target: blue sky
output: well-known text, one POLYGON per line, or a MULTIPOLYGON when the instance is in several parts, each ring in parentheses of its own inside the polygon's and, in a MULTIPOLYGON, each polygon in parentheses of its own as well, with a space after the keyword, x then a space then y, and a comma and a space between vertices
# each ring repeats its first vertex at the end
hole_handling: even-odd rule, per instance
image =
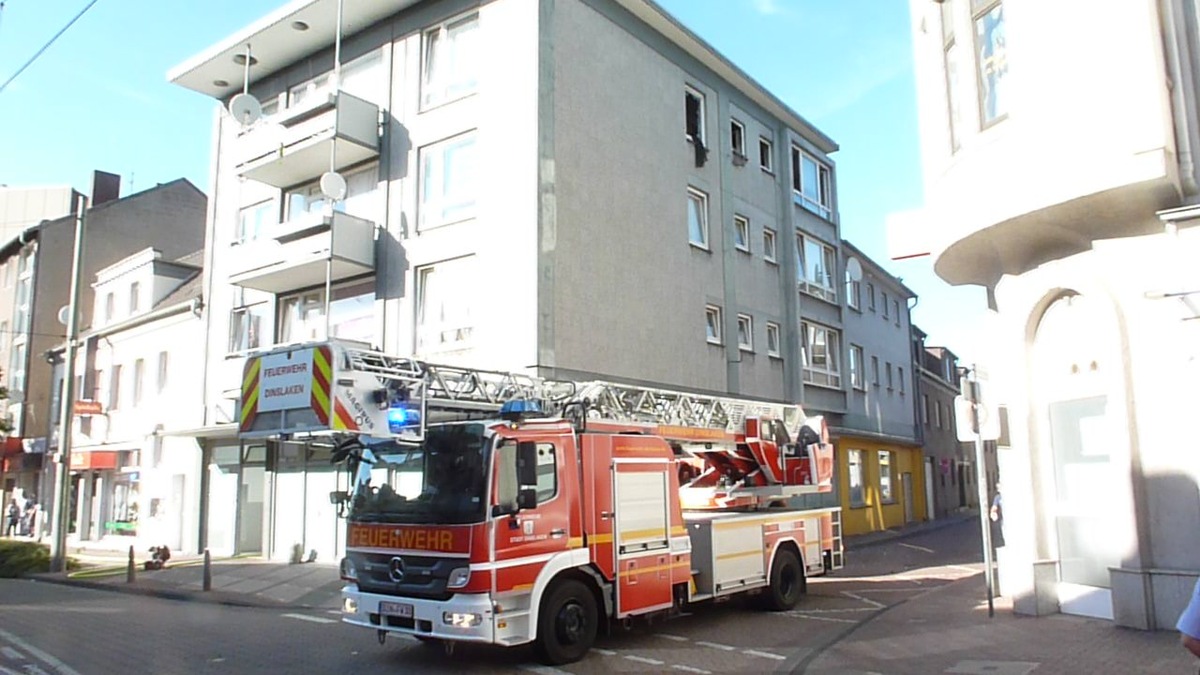
MULTIPOLYGON (((906 282, 920 297, 912 317, 929 335, 930 343, 946 345, 965 359, 980 358, 979 329, 985 297, 978 287, 950 288, 933 274, 929 257, 894 263, 887 258, 885 220, 888 213, 922 206, 922 190, 907 0, 658 0, 659 4, 838 143, 837 164, 842 235, 906 282)), ((87 193, 93 168, 122 174, 124 194, 183 176, 207 191, 213 100, 167 83, 166 70, 285 2, 280 0, 101 0, 0 95, 0 185, 70 184, 87 193)), ((0 82, 8 77, 86 4, 86 0, 6 0, 0 19, 0 82)))

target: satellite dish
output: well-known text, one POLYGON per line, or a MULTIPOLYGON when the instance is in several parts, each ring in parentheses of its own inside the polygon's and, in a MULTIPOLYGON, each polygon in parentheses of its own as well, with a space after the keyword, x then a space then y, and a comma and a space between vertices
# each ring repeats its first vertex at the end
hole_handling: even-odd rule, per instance
POLYGON ((232 98, 229 105, 229 113, 243 126, 249 126, 262 117, 262 110, 260 102, 253 96, 247 93, 241 93, 232 98))
POLYGON ((347 184, 345 180, 341 175, 334 171, 329 171, 322 175, 319 183, 321 191, 324 196, 332 201, 340 201, 345 198, 347 191, 347 184))
POLYGON ((862 267, 860 262, 856 257, 851 257, 847 259, 846 270, 847 274, 851 281, 859 281, 862 279, 863 273, 862 267))
POLYGON ((69 316, 70 310, 69 305, 65 305, 60 308, 57 314, 58 321, 65 326, 69 324, 69 316))

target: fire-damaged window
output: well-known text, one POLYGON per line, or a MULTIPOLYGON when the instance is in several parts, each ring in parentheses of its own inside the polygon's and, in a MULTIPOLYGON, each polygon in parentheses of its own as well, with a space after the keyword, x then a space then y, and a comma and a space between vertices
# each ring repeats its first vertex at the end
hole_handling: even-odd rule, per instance
POLYGON ((696 166, 699 167, 703 166, 707 158, 707 147, 705 141, 705 106, 703 94, 687 86, 685 90, 685 131, 687 140, 694 145, 696 166))

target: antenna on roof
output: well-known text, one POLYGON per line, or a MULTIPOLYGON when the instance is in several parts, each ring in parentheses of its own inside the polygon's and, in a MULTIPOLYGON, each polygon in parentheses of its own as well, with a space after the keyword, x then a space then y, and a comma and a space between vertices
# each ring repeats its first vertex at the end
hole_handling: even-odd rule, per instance
POLYGON ((233 97, 229 104, 229 113, 244 127, 249 126, 259 119, 262 114, 261 104, 256 98, 248 93, 249 73, 250 67, 254 61, 251 52, 251 45, 247 44, 245 53, 243 57, 244 69, 243 92, 233 97))

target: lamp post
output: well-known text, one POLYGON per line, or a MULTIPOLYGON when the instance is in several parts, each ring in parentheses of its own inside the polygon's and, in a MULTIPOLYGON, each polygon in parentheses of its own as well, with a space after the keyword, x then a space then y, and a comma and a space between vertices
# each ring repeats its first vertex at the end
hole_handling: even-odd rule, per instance
POLYGON ((63 572, 66 568, 66 538, 70 520, 69 515, 70 462, 75 393, 74 374, 79 326, 79 314, 78 307, 81 291, 82 266, 84 251, 84 230, 87 199, 81 195, 78 200, 75 225, 74 250, 67 324, 67 340, 64 357, 63 372, 64 379, 60 401, 59 444, 58 460, 55 464, 56 474, 53 508, 51 555, 51 572, 63 572))

